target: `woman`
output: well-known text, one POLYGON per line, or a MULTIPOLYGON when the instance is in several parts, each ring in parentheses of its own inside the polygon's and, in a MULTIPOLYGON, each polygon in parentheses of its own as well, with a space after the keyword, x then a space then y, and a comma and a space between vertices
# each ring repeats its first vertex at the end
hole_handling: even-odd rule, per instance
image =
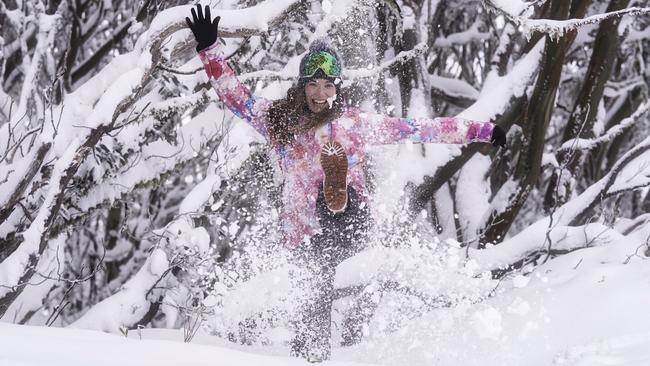
MULTIPOLYGON (((298 319, 297 335, 292 344, 292 354, 316 361, 328 359, 330 354, 330 323, 333 281, 336 266, 358 250, 369 223, 368 200, 363 169, 366 147, 375 144, 391 144, 406 141, 425 143, 447 143, 464 144, 472 142, 482 142, 505 146, 505 132, 493 123, 464 120, 456 118, 416 119, 391 118, 368 113, 346 105, 341 93, 341 64, 336 52, 323 42, 314 42, 301 61, 298 83, 288 91, 286 98, 274 102, 252 95, 249 89, 238 81, 232 70, 225 61, 217 40, 219 17, 212 20, 209 7, 205 6, 205 14, 198 4, 192 11, 192 20, 186 20, 198 43, 197 50, 212 85, 219 97, 234 114, 250 123, 271 144, 278 159, 283 179, 280 220, 281 230, 287 246, 293 248, 307 275, 297 280, 301 286, 310 290, 309 298, 302 305, 302 319, 298 319)), ((352 338, 358 338, 358 334, 347 334, 352 338)))

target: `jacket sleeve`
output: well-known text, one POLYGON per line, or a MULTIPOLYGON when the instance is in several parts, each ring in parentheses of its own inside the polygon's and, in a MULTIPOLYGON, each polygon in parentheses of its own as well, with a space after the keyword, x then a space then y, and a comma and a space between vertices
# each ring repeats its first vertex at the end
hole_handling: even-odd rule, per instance
POLYGON ((271 105, 271 101, 254 95, 250 92, 249 88, 240 82, 237 78, 234 72, 227 63, 220 49, 220 44, 216 41, 213 45, 199 52, 199 58, 201 59, 210 82, 220 99, 228 108, 232 113, 248 122, 263 136, 268 140, 268 132, 266 123, 267 119, 267 111, 271 105))
POLYGON ((384 144, 393 144, 406 142, 421 143, 464 144, 475 142, 490 143, 494 124, 490 122, 483 122, 454 117, 443 117, 431 119, 423 118, 400 118, 380 116, 366 118, 365 128, 367 128, 368 143, 377 145, 384 144))

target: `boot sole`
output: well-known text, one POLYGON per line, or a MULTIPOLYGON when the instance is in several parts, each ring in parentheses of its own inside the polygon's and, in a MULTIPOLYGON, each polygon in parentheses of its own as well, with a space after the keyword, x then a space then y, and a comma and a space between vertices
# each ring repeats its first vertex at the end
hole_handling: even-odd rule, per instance
POLYGON ((347 191, 347 177, 348 163, 344 148, 337 142, 333 141, 327 143, 321 148, 320 161, 324 174, 323 187, 325 202, 328 208, 334 213, 338 213, 344 211, 347 205, 348 198, 347 191))

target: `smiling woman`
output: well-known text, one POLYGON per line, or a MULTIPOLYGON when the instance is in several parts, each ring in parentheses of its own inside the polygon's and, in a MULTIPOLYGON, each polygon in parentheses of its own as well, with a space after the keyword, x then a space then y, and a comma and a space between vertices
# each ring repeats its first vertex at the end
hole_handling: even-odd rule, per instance
POLYGON ((315 80, 310 80, 305 86, 305 93, 307 105, 311 112, 316 113, 320 113, 327 108, 331 108, 333 101, 336 97, 337 93, 334 83, 325 79, 317 79, 315 80))
MULTIPOLYGON (((313 42, 301 60, 297 85, 288 90, 285 98, 273 102, 254 96, 247 87, 240 83, 224 59, 217 39, 218 17, 212 20, 207 5, 204 12, 200 6, 192 10, 192 20, 186 19, 199 44, 197 49, 211 83, 219 97, 232 112, 252 125, 272 146, 281 170, 280 175, 283 179, 281 200, 280 225, 286 245, 294 250, 295 261, 301 264, 304 273, 294 275, 295 285, 307 290, 309 296, 297 300, 302 311, 296 325, 297 334, 292 343, 292 354, 312 360, 324 360, 330 357, 331 312, 334 276, 337 265, 360 250, 370 224, 369 206, 364 169, 367 147, 379 144, 394 144, 403 142, 464 144, 474 142, 491 143, 505 147, 505 132, 491 123, 452 118, 422 119, 393 118, 364 111, 347 104, 341 90, 342 64, 336 52, 324 39, 313 42)), ((345 342, 351 343, 362 337, 360 325, 365 319, 359 319, 359 324, 352 325, 345 342)))

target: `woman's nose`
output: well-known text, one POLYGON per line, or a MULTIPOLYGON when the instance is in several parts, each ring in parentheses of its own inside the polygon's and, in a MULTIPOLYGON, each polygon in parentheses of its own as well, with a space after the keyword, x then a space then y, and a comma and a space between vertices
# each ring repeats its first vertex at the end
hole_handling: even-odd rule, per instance
POLYGON ((321 86, 320 85, 317 89, 317 97, 320 99, 326 99, 327 97, 326 88, 321 86))

